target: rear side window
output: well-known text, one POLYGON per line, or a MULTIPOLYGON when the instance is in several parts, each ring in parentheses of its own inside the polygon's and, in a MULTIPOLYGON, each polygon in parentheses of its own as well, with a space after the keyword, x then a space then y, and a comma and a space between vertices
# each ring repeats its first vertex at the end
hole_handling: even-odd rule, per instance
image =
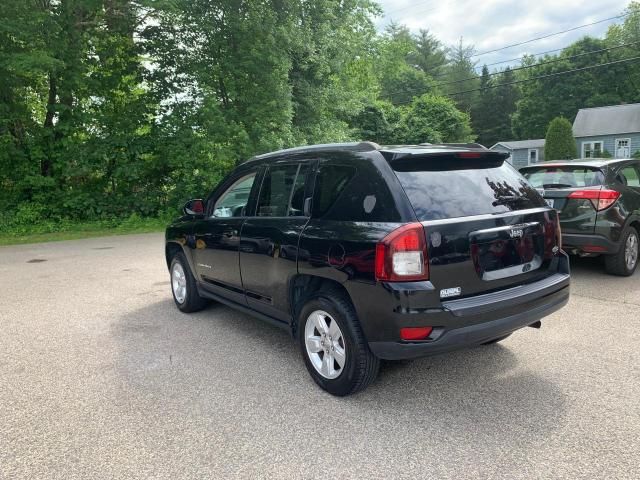
POLYGON ((356 174, 356 167, 343 165, 330 165, 326 164, 321 167, 317 177, 316 195, 315 195, 313 212, 314 216, 321 217, 325 215, 334 205, 356 174))
POLYGON ((525 180, 522 176, 507 163, 493 163, 483 164, 482 160, 463 161, 453 159, 441 162, 435 159, 424 159, 425 169, 413 168, 408 171, 395 171, 413 207, 418 218, 422 221, 434 220, 486 214, 493 214, 546 206, 544 199, 525 180))
POLYGON ((621 170, 618 175, 620 181, 625 185, 632 187, 640 187, 640 176, 636 167, 632 165, 628 165, 621 170))
POLYGON ((270 217, 303 216, 303 208, 305 183, 308 165, 294 164, 287 165, 270 166, 265 173, 262 183, 257 208, 257 216, 270 217))
POLYGON ((313 216, 327 220, 385 222, 399 222, 401 218, 386 182, 376 167, 370 161, 364 160, 350 165, 327 162, 321 164, 316 179, 313 206, 313 216))
POLYGON ((526 179, 536 188, 567 188, 597 186, 603 185, 604 179, 604 175, 602 171, 597 168, 581 166, 552 166, 548 167, 543 167, 527 169, 522 172, 526 179))

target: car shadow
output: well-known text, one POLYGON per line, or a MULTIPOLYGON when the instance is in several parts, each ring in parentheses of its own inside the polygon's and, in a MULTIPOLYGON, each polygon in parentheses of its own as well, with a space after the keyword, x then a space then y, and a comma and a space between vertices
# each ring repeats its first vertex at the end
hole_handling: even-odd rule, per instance
POLYGON ((596 273, 605 276, 609 277, 606 273, 604 268, 604 260, 602 256, 594 257, 581 257, 573 255, 570 258, 570 264, 572 269, 572 273, 596 273))
POLYGON ((189 408, 219 416, 237 416, 237 409, 258 408, 268 413, 272 409, 288 409, 296 416, 322 402, 334 409, 375 418, 379 428, 397 429, 398 425, 389 423, 391 418, 408 428, 433 432, 471 429, 481 437, 495 441, 506 432, 531 439, 533 434, 544 436, 561 424, 566 411, 565 398, 558 386, 540 374, 521 366, 517 350, 510 347, 510 338, 501 344, 479 347, 412 361, 383 362, 378 379, 364 392, 345 398, 335 398, 320 390, 308 375, 296 344, 287 332, 222 305, 214 304, 202 312, 190 315, 180 314, 169 297, 121 317, 112 325, 111 334, 119 348, 114 367, 127 397, 156 397, 164 402, 174 402, 177 409, 189 408))

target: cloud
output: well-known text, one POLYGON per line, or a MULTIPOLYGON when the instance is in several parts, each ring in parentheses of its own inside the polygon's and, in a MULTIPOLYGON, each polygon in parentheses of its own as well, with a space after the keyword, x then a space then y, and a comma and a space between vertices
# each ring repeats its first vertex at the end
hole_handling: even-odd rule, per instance
MULTIPOLYGON (((378 29, 383 29, 391 20, 405 25, 414 31, 424 28, 429 30, 446 45, 455 45, 462 36, 466 44, 473 44, 479 53, 524 41, 537 37, 620 15, 628 4, 628 0, 538 0, 534 1, 500 0, 447 0, 443 1, 379 0, 385 14, 377 22, 378 29)), ((602 37, 612 23, 623 21, 619 19, 580 29, 517 47, 476 57, 479 64, 492 63, 564 47, 586 35, 602 37)))

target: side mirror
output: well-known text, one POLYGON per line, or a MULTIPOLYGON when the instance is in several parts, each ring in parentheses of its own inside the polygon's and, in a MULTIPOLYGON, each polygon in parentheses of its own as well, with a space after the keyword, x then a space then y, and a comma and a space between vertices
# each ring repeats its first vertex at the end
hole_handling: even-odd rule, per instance
POLYGON ((205 205, 203 199, 191 199, 184 205, 183 210, 184 214, 191 216, 203 215, 205 211, 205 205))

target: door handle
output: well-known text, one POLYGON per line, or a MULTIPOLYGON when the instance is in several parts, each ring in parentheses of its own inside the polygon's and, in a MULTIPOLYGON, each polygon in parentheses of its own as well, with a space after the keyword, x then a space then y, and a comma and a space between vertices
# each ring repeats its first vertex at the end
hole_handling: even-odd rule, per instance
POLYGON ((237 235, 238 231, 236 230, 228 230, 223 233, 223 235, 226 237, 230 238, 237 235))

